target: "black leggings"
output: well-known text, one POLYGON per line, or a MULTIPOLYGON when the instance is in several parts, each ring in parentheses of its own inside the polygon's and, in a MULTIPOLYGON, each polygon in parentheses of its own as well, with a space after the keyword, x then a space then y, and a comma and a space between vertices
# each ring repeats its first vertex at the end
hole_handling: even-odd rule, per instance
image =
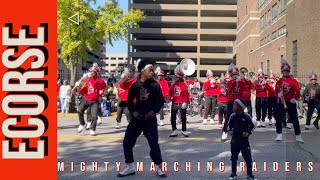
POLYGON ((255 103, 257 117, 257 121, 261 121, 261 119, 264 123, 266 117, 267 109, 267 98, 265 97, 256 97, 256 105, 255 103))

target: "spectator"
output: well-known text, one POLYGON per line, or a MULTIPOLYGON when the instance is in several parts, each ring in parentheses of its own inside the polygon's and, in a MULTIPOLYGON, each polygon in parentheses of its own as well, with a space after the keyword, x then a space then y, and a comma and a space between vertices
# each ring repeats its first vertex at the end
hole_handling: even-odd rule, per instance
POLYGON ((70 84, 69 86, 67 80, 64 80, 62 85, 60 87, 59 93, 60 103, 61 111, 62 113, 66 112, 64 113, 69 113, 69 105, 71 98, 71 92, 72 90, 70 84))

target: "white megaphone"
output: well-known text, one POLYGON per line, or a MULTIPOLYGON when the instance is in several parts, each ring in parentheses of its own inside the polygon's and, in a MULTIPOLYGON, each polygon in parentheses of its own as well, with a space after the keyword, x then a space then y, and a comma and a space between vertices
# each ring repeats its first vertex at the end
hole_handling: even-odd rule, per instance
POLYGON ((188 76, 192 75, 195 71, 196 66, 193 60, 189 59, 183 59, 179 65, 180 66, 180 70, 184 75, 188 76))

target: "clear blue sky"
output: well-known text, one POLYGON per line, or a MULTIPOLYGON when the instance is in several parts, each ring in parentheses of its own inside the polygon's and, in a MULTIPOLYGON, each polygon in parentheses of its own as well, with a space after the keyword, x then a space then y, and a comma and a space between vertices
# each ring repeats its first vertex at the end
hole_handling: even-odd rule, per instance
MULTIPOLYGON (((127 53, 127 48, 128 46, 126 41, 125 40, 123 41, 119 41, 113 42, 113 46, 107 45, 106 53, 127 53)), ((119 6, 125 11, 123 12, 128 12, 128 0, 117 0, 119 4, 119 6)), ((105 0, 97 0, 96 4, 94 6, 92 3, 92 7, 96 7, 101 6, 105 3, 105 0)))

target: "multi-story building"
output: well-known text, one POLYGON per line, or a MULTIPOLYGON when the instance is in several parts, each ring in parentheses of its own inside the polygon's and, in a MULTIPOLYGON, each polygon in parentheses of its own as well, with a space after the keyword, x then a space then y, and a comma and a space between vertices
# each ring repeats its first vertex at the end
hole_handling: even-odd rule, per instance
POLYGON ((257 72, 261 68, 264 73, 268 73, 271 69, 276 75, 280 75, 280 69, 281 59, 286 59, 286 0, 253 0, 255 1, 238 0, 238 18, 237 39, 235 44, 236 58, 238 66, 243 67, 247 67, 249 71, 257 72))
POLYGON ((140 27, 131 29, 129 45, 129 57, 134 61, 138 59, 150 58, 155 60, 159 63, 161 68, 172 73, 178 62, 185 58, 190 58, 196 63, 196 71, 192 77, 205 78, 207 69, 211 69, 215 75, 219 75, 227 70, 229 64, 234 61, 233 56, 233 43, 236 37, 237 7, 237 0, 129 0, 129 8, 139 9, 144 11, 146 18, 139 23, 140 27))
POLYGON ((281 59, 286 59, 292 67, 292 74, 300 80, 305 81, 311 69, 319 72, 320 66, 317 62, 320 58, 320 51, 316 50, 320 43, 319 33, 320 25, 319 21, 320 17, 319 11, 320 5, 320 1, 316 0, 254 0, 250 1, 242 0, 238 0, 238 13, 237 36, 235 47, 236 59, 238 66, 248 67, 249 71, 253 71, 257 72, 260 67, 266 74, 270 68, 276 75, 280 75, 280 69, 281 59))
POLYGON ((292 66, 292 73, 299 78, 300 81, 308 82, 308 77, 310 70, 314 70, 320 76, 320 53, 319 49, 320 45, 320 0, 290 0, 287 4, 287 31, 288 31, 286 44, 287 46, 287 58, 289 62, 292 66))
MULTIPOLYGON (((98 41, 100 48, 100 52, 96 52, 87 50, 88 56, 88 60, 84 63, 79 64, 77 68, 78 68, 77 71, 76 80, 81 78, 84 73, 88 71, 88 70, 92 65, 94 63, 99 63, 97 64, 101 67, 105 67, 105 62, 106 46, 106 42, 103 40, 99 41, 98 41)), ((66 66, 61 59, 58 59, 58 73, 61 79, 70 81, 70 71, 66 66)), ((58 53, 60 53, 60 49, 58 46, 58 53)), ((101 72, 104 74, 105 72, 106 71, 101 72)))
POLYGON ((112 53, 108 53, 106 57, 105 62, 106 66, 103 68, 108 72, 113 72, 118 71, 116 70, 120 68, 118 67, 123 67, 127 64, 129 59, 128 58, 127 54, 123 53, 122 54, 112 53))

